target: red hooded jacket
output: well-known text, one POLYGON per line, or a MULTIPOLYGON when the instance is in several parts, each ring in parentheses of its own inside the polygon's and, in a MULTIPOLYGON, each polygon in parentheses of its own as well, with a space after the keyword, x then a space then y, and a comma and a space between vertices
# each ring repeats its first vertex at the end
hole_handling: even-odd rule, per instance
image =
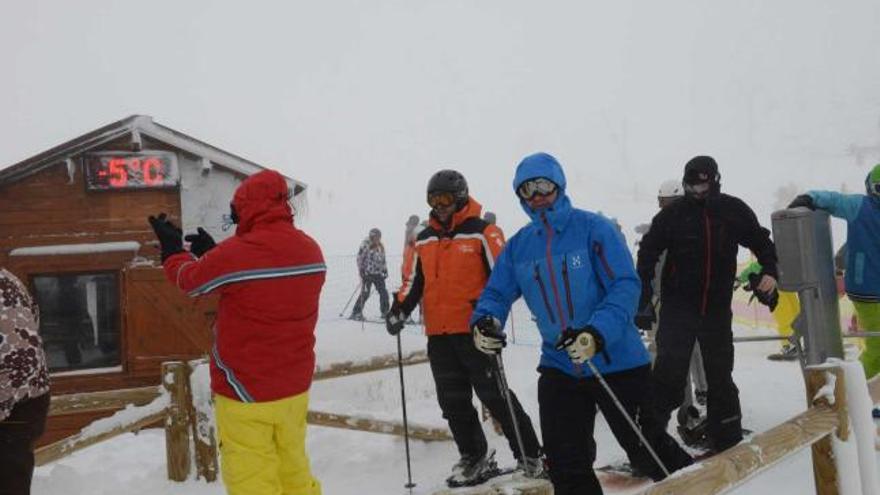
POLYGON ((178 253, 166 259, 163 268, 170 281, 192 296, 219 293, 218 315, 214 327, 215 337, 211 363, 212 390, 218 394, 245 402, 260 402, 276 400, 299 394, 309 389, 315 366, 314 344, 320 292, 324 282, 326 268, 321 250, 314 240, 293 226, 293 216, 288 201, 288 186, 283 177, 275 171, 266 170, 249 177, 237 189, 232 202, 239 219, 236 234, 196 259, 190 253, 178 253))

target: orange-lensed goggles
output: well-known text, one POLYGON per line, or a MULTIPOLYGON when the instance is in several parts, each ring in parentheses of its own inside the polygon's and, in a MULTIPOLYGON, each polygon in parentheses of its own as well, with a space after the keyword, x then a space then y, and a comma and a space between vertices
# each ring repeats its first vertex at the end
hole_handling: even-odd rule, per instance
POLYGON ((517 190, 518 195, 525 200, 530 200, 536 195, 540 195, 545 196, 553 193, 557 189, 557 185, 553 182, 546 178, 541 177, 523 182, 517 190))
POLYGON ((427 201, 431 208, 445 208, 453 205, 456 201, 455 195, 451 192, 436 192, 428 194, 427 201))

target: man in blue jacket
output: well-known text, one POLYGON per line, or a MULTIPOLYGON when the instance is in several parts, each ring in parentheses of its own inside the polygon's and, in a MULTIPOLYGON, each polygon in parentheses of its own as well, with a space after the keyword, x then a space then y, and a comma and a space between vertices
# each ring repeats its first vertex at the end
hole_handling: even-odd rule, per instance
POLYGON ((640 292, 640 282, 622 235, 610 220, 597 214, 574 208, 565 192, 566 180, 560 164, 549 154, 539 153, 526 157, 518 166, 512 186, 531 221, 512 237, 500 255, 471 319, 476 347, 487 353, 500 352, 506 341, 502 329, 512 303, 522 295, 536 319, 542 338, 538 388, 541 426, 549 473, 556 495, 603 493, 592 467, 597 452, 593 434, 597 405, 636 469, 658 480, 665 476, 588 367, 581 366, 590 359, 603 376, 632 418, 638 417, 642 431, 670 472, 692 463, 691 459, 650 415, 648 387, 650 368, 649 356, 632 322, 640 292))
MULTIPOLYGON (((847 239, 846 268, 844 281, 847 295, 853 302, 861 329, 873 332, 880 331, 880 164, 874 166, 865 181, 867 194, 843 194, 831 191, 811 191, 796 198, 789 207, 803 206, 813 209, 819 208, 827 211, 833 216, 847 221, 847 239)), ((866 374, 869 379, 880 372, 880 338, 865 338, 866 347, 860 358, 866 374)))

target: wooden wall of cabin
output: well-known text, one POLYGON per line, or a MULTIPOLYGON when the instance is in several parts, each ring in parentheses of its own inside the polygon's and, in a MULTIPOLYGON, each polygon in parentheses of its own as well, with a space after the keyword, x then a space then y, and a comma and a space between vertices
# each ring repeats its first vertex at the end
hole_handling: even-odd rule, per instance
MULTIPOLYGON (((75 172, 70 175, 65 164, 60 163, 0 188, 0 265, 12 271, 33 289, 32 278, 35 274, 52 275, 79 273, 114 272, 118 274, 122 370, 107 373, 53 376, 52 391, 53 395, 134 387, 156 384, 160 381, 159 364, 165 360, 197 358, 209 351, 210 332, 216 300, 192 300, 166 281, 160 267, 158 244, 147 220, 148 215, 165 212, 176 222, 181 217, 179 191, 175 189, 86 192, 80 160, 75 159, 75 172), (141 244, 139 252, 116 252, 75 255, 9 256, 10 250, 23 247, 115 242, 135 241, 141 244), (144 261, 154 261, 153 266, 144 266, 144 261), (130 266, 136 255, 139 262, 130 266)), ((46 433, 39 443, 44 444, 75 432, 104 413, 67 415, 51 418, 46 433)), ((128 137, 100 149, 126 149, 128 137)))

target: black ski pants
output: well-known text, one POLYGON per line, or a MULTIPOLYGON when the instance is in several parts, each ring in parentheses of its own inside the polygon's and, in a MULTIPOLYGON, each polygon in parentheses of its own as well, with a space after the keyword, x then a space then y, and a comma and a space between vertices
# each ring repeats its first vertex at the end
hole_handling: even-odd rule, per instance
MULTIPOLYGON (((552 368, 541 367, 538 388, 542 435, 550 477, 556 495, 591 495, 603 493, 593 468, 596 455, 596 445, 593 434, 597 409, 601 412, 618 442, 626 452, 633 467, 657 480, 662 479, 664 474, 607 392, 595 377, 576 378, 552 368)), ((628 413, 638 424, 643 434, 670 472, 692 464, 693 460, 666 432, 652 414, 650 406, 650 366, 646 365, 632 369, 604 375, 606 381, 628 413)))
POLYGON ((50 400, 50 394, 46 393, 36 398, 24 400, 13 407, 10 416, 0 423, 0 495, 29 495, 34 465, 34 444, 44 431, 50 400))
POLYGON ((661 311, 657 336, 657 356, 653 371, 653 387, 655 412, 664 425, 668 423, 672 412, 682 404, 684 389, 690 364, 690 358, 695 342, 699 342, 707 384, 707 433, 712 450, 721 451, 733 446, 742 440, 741 412, 738 389, 733 380, 734 349, 731 325, 732 314, 729 309, 719 314, 702 316, 695 312, 684 311, 674 306, 663 305, 661 311))
MULTIPOLYGON (((506 401, 501 393, 497 380, 497 370, 493 358, 477 350, 469 333, 428 336, 428 355, 436 388, 437 397, 444 417, 447 421, 461 456, 481 456, 486 453, 488 445, 472 400, 473 391, 494 417, 500 424, 515 458, 520 459, 520 454, 506 401)), ((527 457, 537 458, 540 454, 540 446, 532 422, 511 389, 510 394, 527 457)))
POLYGON ((383 317, 389 309, 389 297, 385 283, 385 278, 379 273, 374 275, 367 275, 363 277, 361 287, 361 292, 354 306, 352 315, 361 315, 365 304, 371 293, 371 286, 375 286, 380 298, 380 310, 383 317))

